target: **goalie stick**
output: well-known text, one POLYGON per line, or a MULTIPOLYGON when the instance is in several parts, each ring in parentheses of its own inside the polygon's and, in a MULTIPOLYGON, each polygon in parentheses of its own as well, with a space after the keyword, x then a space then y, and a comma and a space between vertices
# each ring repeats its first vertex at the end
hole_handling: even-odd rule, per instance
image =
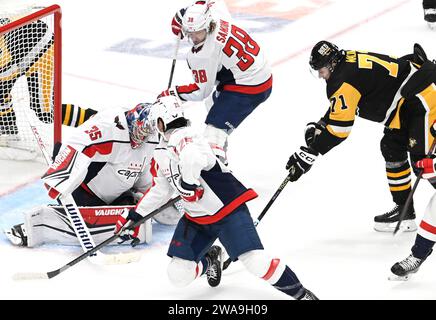
MULTIPOLYGON (((291 174, 288 174, 284 180, 274 194, 267 204, 258 217, 254 221, 254 226, 257 227, 257 226, 265 215, 274 202, 290 180, 291 174)), ((232 259, 228 258, 223 264, 223 270, 226 270, 230 264, 232 259)))
MULTIPOLYGON (((27 280, 46 279, 50 279, 58 275, 81 261, 90 256, 100 249, 113 241, 125 230, 131 230, 138 226, 147 220, 151 218, 157 214, 162 210, 167 208, 172 205, 177 201, 181 200, 181 196, 177 196, 169 201, 165 204, 142 218, 134 223, 124 227, 120 231, 96 246, 90 250, 84 253, 78 257, 59 268, 48 272, 39 273, 35 272, 29 272, 17 273, 13 275, 13 280, 27 280)), ((119 262, 115 260, 114 263, 118 264, 119 262)))

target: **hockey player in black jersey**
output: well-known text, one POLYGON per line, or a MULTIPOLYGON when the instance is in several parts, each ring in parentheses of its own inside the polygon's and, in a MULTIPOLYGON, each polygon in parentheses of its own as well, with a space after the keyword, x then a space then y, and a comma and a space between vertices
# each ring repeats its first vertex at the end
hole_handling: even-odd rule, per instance
MULTIPOLYGON (((428 60, 423 49, 415 43, 414 53, 398 58, 394 58, 388 55, 350 50, 339 50, 337 46, 327 41, 320 41, 313 47, 310 58, 310 65, 327 84, 327 95, 331 105, 319 122, 312 122, 307 125, 305 135, 307 146, 303 146, 291 156, 286 166, 291 174, 291 182, 299 179, 301 175, 308 171, 319 154, 323 155, 346 139, 350 133, 356 116, 383 124, 385 128, 383 137, 380 143, 381 151, 386 163, 386 172, 391 193, 396 206, 391 211, 375 217, 375 230, 380 231, 393 231, 411 188, 411 168, 409 163, 408 154, 413 162, 423 158, 428 152, 433 140, 429 128, 436 119, 436 63, 428 60)), ((415 214, 412 204, 409 208, 401 227, 407 231, 416 231, 415 214)))

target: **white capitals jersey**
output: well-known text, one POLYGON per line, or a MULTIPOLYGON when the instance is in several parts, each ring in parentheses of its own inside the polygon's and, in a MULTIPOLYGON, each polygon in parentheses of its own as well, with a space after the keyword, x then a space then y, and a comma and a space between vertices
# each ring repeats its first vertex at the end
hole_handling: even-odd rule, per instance
POLYGON ((163 141, 155 148, 152 165, 153 185, 140 201, 135 210, 144 217, 167 202, 175 193, 181 196, 180 185, 181 178, 187 184, 201 185, 204 189, 203 197, 199 200, 194 202, 184 202, 185 217, 199 224, 210 224, 220 220, 232 212, 242 204, 257 197, 256 192, 243 186, 233 175, 230 170, 217 159, 205 138, 189 127, 175 129, 168 142, 163 141))
MULTIPOLYGON (((66 147, 71 147, 77 152, 76 162, 78 167, 80 157, 89 157, 85 163, 88 167, 70 170, 68 180, 74 181, 73 189, 81 185, 84 189, 98 197, 106 203, 109 204, 123 193, 133 188, 138 191, 143 192, 150 186, 152 178, 149 170, 153 151, 158 142, 144 142, 138 149, 131 149, 130 138, 125 112, 121 109, 109 111, 101 111, 87 121, 79 127, 74 129, 74 133, 63 141, 63 146, 54 162, 64 162, 53 169, 53 165, 44 178, 45 182, 60 172, 66 168, 71 167, 69 157, 64 160, 62 154, 66 147), (76 171, 81 177, 73 177, 76 171)), ((54 184, 47 183, 55 188, 54 184)))
POLYGON ((215 30, 211 33, 207 35, 205 42, 201 45, 194 46, 188 53, 187 58, 188 65, 192 72, 194 83, 187 85, 176 86, 177 93, 182 100, 189 101, 201 101, 208 97, 212 92, 216 86, 217 91, 232 91, 249 94, 258 94, 272 87, 272 75, 271 70, 263 51, 258 43, 250 37, 246 31, 232 23, 228 19, 229 15, 216 13, 215 6, 215 2, 211 1, 209 5, 216 24, 215 30))

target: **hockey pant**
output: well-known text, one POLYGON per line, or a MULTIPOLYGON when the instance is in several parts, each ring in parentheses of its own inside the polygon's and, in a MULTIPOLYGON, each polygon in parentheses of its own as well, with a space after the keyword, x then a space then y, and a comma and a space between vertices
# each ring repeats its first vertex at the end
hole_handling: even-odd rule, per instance
MULTIPOLYGON (((386 173, 391 194, 395 203, 399 205, 404 204, 411 190, 411 171, 418 172, 414 167, 411 168, 408 157, 409 152, 412 164, 425 157, 429 150, 434 139, 430 131, 430 127, 436 119, 436 85, 432 84, 421 91, 413 98, 405 100, 401 106, 401 100, 398 120, 390 122, 390 126, 385 128, 383 137, 380 144, 381 151, 386 162, 386 173)), ((436 189, 436 181, 429 181, 433 185, 436 189)))

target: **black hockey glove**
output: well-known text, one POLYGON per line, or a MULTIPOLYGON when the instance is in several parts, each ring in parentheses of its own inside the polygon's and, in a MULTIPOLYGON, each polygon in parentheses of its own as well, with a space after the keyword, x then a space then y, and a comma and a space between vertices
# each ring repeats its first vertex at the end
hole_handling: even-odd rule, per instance
POLYGON ((120 244, 126 241, 132 240, 131 243, 132 247, 134 247, 141 241, 137 238, 139 231, 140 226, 138 226, 133 229, 129 229, 129 226, 135 222, 139 221, 143 217, 133 209, 127 210, 129 209, 125 208, 123 214, 119 216, 119 217, 116 223, 114 233, 118 235, 121 240, 119 243, 120 244))
POLYGON ((325 126, 322 124, 318 122, 311 122, 307 124, 305 130, 305 138, 306 144, 309 148, 312 145, 318 135, 322 133, 321 132, 325 130, 325 126))
POLYGON ((287 162, 286 169, 289 170, 290 181, 296 181, 305 173, 309 171, 312 165, 316 159, 318 155, 316 151, 310 148, 303 146, 301 146, 299 150, 292 155, 287 162))

